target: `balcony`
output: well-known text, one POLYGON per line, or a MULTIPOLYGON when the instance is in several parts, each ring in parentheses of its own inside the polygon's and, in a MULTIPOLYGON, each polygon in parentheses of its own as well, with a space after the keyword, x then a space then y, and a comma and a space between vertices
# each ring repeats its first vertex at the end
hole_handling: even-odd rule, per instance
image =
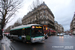
POLYGON ((29 22, 30 21, 26 22, 29 24, 34 23, 40 23, 42 21, 49 21, 50 24, 54 25, 54 22, 47 18, 38 18, 35 20, 33 20, 29 22))

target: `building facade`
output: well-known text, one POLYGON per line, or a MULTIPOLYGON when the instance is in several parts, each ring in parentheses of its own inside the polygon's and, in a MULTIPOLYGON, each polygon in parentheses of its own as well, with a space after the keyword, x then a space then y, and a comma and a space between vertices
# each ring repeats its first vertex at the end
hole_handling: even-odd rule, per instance
POLYGON ((64 29, 62 25, 60 23, 59 25, 59 29, 57 29, 61 32, 59 33, 63 33, 64 31, 64 29))
POLYGON ((30 24, 42 24, 44 27, 45 30, 46 28, 49 29, 55 30, 54 21, 54 15, 53 14, 46 4, 44 2, 36 8, 33 9, 33 10, 23 17, 22 22, 23 25, 30 24))
POLYGON ((58 32, 58 23, 59 22, 55 21, 55 25, 56 35, 58 32))
POLYGON ((74 15, 70 25, 70 30, 72 34, 75 34, 75 13, 74 15))
POLYGON ((13 26, 9 26, 8 28, 3 31, 6 32, 10 32, 10 30, 12 27, 13 26))
POLYGON ((60 23, 59 25, 57 21, 55 21, 55 27, 56 33, 63 33, 64 31, 64 29, 62 25, 60 23))

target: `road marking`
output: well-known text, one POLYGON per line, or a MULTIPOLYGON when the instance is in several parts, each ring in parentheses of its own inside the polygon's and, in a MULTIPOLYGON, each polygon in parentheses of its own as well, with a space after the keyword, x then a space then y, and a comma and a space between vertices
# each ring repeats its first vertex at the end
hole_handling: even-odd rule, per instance
POLYGON ((69 36, 59 36, 59 38, 75 38, 75 37, 69 36))
POLYGON ((5 50, 6 50, 5 45, 2 44, 2 45, 4 49, 5 50))
POLYGON ((74 46, 52 46, 52 48, 59 48, 64 49, 62 48, 67 49, 74 49, 74 46))

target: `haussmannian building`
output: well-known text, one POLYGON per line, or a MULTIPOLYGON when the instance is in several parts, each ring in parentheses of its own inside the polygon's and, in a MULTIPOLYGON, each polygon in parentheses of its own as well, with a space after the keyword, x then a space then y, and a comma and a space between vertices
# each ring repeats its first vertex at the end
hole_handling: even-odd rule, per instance
POLYGON ((45 28, 46 28, 50 29, 49 28, 53 30, 55 30, 54 20, 54 16, 52 12, 44 2, 36 8, 34 8, 31 12, 27 13, 28 14, 24 16, 22 20, 22 24, 24 25, 29 24, 42 24, 45 30, 45 28))
POLYGON ((62 25, 60 23, 59 25, 59 29, 58 29, 60 33, 64 33, 64 29, 62 25))
POLYGON ((75 13, 74 15, 70 25, 70 30, 72 34, 75 34, 75 13))
POLYGON ((64 33, 64 29, 62 25, 60 23, 59 25, 57 21, 55 21, 55 26, 56 34, 60 33, 64 33))

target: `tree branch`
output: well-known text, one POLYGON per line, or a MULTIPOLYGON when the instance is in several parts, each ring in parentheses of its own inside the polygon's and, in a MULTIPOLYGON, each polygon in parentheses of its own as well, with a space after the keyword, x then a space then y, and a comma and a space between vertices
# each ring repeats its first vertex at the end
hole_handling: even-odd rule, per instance
MULTIPOLYGON (((0 12, 2 15, 3 21, 2 19, 2 24, 5 25, 9 20, 15 13, 20 6, 22 2, 19 2, 23 0, 2 0, 0 1, 1 5, 0 4, 1 11, 0 12)), ((5 26, 3 26, 3 27, 4 27, 5 26)))

